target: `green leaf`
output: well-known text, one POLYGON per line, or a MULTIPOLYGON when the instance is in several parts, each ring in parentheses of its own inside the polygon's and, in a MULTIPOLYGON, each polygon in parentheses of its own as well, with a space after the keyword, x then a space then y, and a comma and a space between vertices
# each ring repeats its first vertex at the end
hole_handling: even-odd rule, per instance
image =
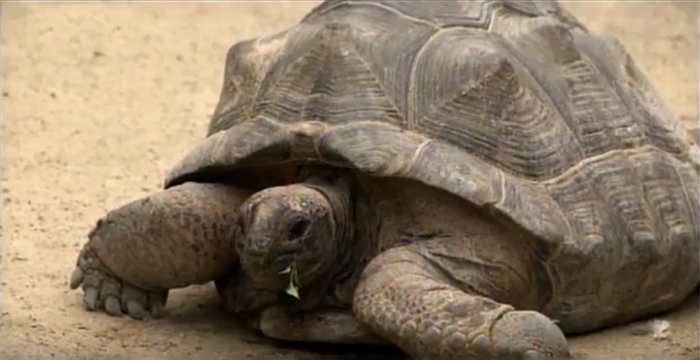
POLYGON ((286 269, 278 273, 281 274, 290 274, 289 279, 289 284, 285 292, 289 295, 297 299, 300 299, 299 293, 298 291, 299 289, 297 285, 298 281, 298 276, 296 268, 293 263, 286 269))
POLYGON ((300 299, 298 291, 298 289, 291 281, 288 287, 285 292, 289 295, 297 299, 300 299))

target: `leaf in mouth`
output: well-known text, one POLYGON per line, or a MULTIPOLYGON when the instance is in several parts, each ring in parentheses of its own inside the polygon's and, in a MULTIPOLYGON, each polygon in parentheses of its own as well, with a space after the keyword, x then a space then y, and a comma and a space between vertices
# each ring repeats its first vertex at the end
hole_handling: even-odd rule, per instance
POLYGON ((295 265, 290 265, 289 267, 278 273, 281 274, 290 274, 290 279, 289 284, 285 291, 289 295, 299 300, 300 299, 299 292, 298 293, 299 288, 297 285, 298 280, 297 277, 297 271, 295 265))

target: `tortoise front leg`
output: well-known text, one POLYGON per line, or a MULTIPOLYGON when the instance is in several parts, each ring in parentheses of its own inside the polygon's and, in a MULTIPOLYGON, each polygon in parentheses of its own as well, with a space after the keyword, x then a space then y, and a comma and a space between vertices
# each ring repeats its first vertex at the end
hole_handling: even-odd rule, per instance
POLYGON ((249 196, 250 192, 220 184, 208 184, 186 183, 135 201, 109 212, 102 218, 88 235, 88 242, 84 245, 70 279, 70 287, 74 289, 82 285, 84 304, 88 310, 104 309, 108 314, 118 316, 125 312, 135 319, 143 318, 149 311, 154 318, 161 315, 169 289, 207 283, 223 275, 236 261, 234 242, 237 225, 238 206, 249 196))
MULTIPOLYGON (((356 290, 353 303, 355 316, 378 334, 391 341, 412 357, 423 359, 484 357, 525 358, 545 356, 569 357, 568 343, 562 332, 549 318, 536 311, 516 311, 513 306, 495 301, 488 297, 489 286, 482 286, 489 282, 493 284, 490 288, 511 291, 509 281, 500 277, 506 275, 515 264, 508 264, 501 270, 495 270, 500 264, 489 264, 482 258, 464 254, 463 239, 442 238, 388 250, 371 261, 366 268, 356 290), (495 277, 488 278, 489 272, 495 277)), ((525 277, 511 276, 514 282, 527 282, 525 277)))

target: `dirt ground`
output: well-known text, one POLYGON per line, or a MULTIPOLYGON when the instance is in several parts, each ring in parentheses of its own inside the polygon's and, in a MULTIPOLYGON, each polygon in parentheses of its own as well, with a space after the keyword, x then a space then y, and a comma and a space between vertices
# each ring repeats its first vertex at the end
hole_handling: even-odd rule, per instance
MULTIPOLYGON (((1 4, 2 42, 2 274, 1 359, 17 356, 85 357, 90 356, 267 359, 322 358, 348 349, 320 347, 305 351, 278 346, 242 328, 223 313, 211 285, 172 292, 166 319, 142 322, 83 311, 79 291, 68 291, 67 279, 90 226, 107 210, 157 190, 166 171, 204 135, 207 120, 217 101, 226 50, 235 41, 279 30, 299 20, 315 4, 308 2, 246 3, 6 3, 1 4)), ((679 116, 690 124, 697 117, 697 52, 696 39, 697 3, 647 3, 599 2, 565 4, 591 29, 617 35, 679 116)), ((575 354, 601 358, 697 357, 698 353, 698 298, 694 295, 681 309, 659 317, 671 324, 667 339, 654 340, 647 321, 570 339, 575 354)), ((355 353, 374 354, 377 349, 354 349, 355 353)))

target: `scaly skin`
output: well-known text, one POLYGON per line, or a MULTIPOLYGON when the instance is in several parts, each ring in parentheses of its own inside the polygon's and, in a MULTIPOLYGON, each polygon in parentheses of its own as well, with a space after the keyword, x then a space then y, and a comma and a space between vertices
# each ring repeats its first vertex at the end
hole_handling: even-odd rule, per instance
POLYGON ((568 357, 569 353, 566 338, 559 328, 547 317, 535 311, 516 311, 513 307, 480 295, 463 291, 451 283, 444 268, 436 266, 420 254, 426 246, 440 246, 450 239, 438 239, 389 250, 376 257, 366 268, 356 291, 353 306, 356 317, 377 333, 393 342, 410 355, 419 359, 482 357, 496 356, 500 357, 531 358, 543 356, 568 357))
MULTIPOLYGON (((249 255, 253 259, 269 259, 267 263, 242 268, 249 276, 263 280, 271 286, 281 284, 275 271, 291 263, 285 260, 282 266, 273 266, 281 249, 287 249, 288 234, 296 221, 306 219, 307 227, 303 236, 295 241, 295 258, 314 260, 300 263, 299 271, 308 279, 320 276, 324 270, 337 273, 348 267, 362 274, 351 301, 355 320, 343 315, 343 311, 324 310, 322 303, 310 313, 290 313, 281 308, 270 308, 262 312, 259 329, 269 337, 288 340, 335 342, 377 342, 377 337, 392 342, 414 358, 460 358, 472 356, 527 357, 569 355, 567 342, 562 332, 549 318, 539 312, 514 310, 536 308, 538 296, 535 266, 526 254, 532 245, 530 238, 514 227, 502 224, 466 206, 463 201, 435 198, 425 195, 429 202, 419 201, 421 195, 401 197, 409 203, 441 205, 437 224, 427 215, 419 226, 443 230, 427 238, 420 238, 407 245, 392 248, 379 253, 365 268, 354 258, 344 265, 339 259, 363 242, 356 237, 344 237, 339 234, 363 234, 356 231, 328 231, 334 229, 350 229, 371 220, 350 216, 354 212, 351 200, 329 201, 329 199, 349 199, 350 187, 316 181, 315 187, 305 183, 266 189, 251 197, 243 207, 243 226, 246 230, 237 242, 242 264, 249 255), (330 269, 308 267, 320 263, 333 265, 330 269)), ((305 293, 315 293, 314 285, 302 282, 300 303, 306 302, 305 293)), ((366 249, 358 253, 371 258, 373 254, 366 249)), ((401 227, 408 230, 418 225, 406 223, 401 227)), ((418 191, 430 191, 421 186, 418 191)))
POLYGON ((88 310, 105 310, 109 315, 120 316, 124 311, 134 318, 141 319, 148 313, 157 318, 162 314, 168 290, 212 281, 223 275, 237 260, 234 243, 237 226, 238 207, 251 193, 227 185, 186 183, 129 203, 106 214, 89 234, 89 239, 82 250, 70 280, 70 287, 74 289, 82 285, 84 302, 88 310))
POLYGON ((242 269, 249 278, 269 291, 284 293, 290 282, 290 273, 280 274, 286 270, 293 270, 300 294, 300 300, 291 302, 289 308, 309 310, 317 308, 334 284, 334 278, 348 262, 345 258, 349 253, 350 239, 352 232, 347 229, 352 225, 347 210, 351 210, 349 203, 349 189, 345 178, 326 180, 321 177, 313 177, 301 183, 267 188, 252 195, 241 207, 241 230, 236 241, 236 249, 242 269))

